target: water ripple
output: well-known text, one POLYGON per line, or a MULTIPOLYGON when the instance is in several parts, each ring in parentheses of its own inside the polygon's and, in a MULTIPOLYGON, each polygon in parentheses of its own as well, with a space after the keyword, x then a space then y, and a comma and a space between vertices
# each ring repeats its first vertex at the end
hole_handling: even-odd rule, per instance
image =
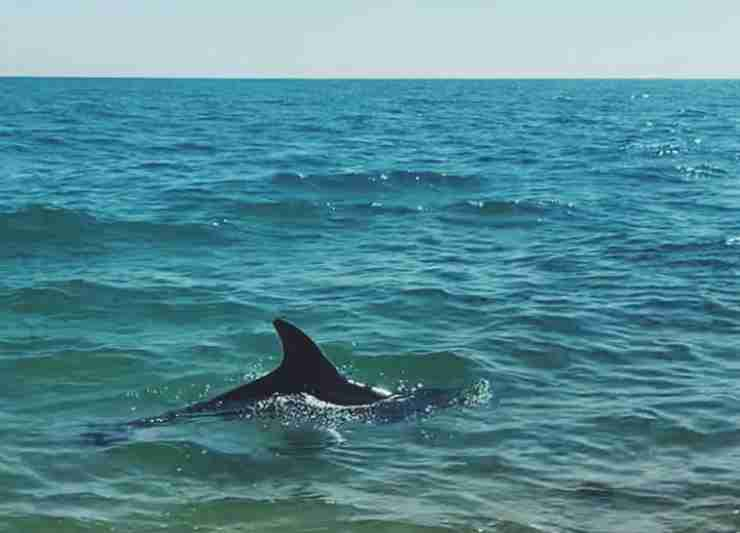
POLYGON ((323 80, 174 80, 0 79, 0 237, 3 277, 0 283, 0 488, 3 523, 8 530, 237 530, 249 523, 255 530, 430 531, 731 531, 737 530, 737 339, 740 332, 740 226, 738 219, 737 82, 648 80, 323 80), (127 442, 92 451, 79 441, 86 424, 114 422, 174 408, 257 377, 278 364, 281 348, 269 320, 281 315, 304 327, 345 374, 393 390, 490 382, 494 401, 403 424, 346 426, 335 434, 217 419, 144 430, 127 442))

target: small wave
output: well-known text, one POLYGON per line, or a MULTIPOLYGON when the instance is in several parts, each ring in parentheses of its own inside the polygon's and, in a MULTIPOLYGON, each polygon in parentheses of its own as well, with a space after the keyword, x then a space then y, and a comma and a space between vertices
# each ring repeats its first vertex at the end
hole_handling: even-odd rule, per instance
POLYGON ((435 301, 441 301, 445 300, 458 302, 471 305, 482 305, 493 302, 493 298, 487 295, 469 293, 456 293, 444 289, 427 287, 429 288, 414 288, 401 291, 403 299, 408 298, 435 301))
POLYGON ((149 161, 144 161, 135 166, 137 169, 148 170, 161 170, 165 169, 188 170, 191 168, 184 163, 180 161, 152 160, 147 160, 149 161))
POLYGON ((706 163, 695 166, 685 165, 679 165, 674 168, 680 172, 690 178, 702 178, 723 177, 728 175, 727 171, 720 167, 709 163, 706 163))
POLYGON ((247 316, 262 313, 263 309, 224 297, 219 290, 208 287, 179 286, 153 281, 144 285, 136 280, 116 284, 79 278, 47 283, 42 285, 3 291, 0 295, 0 306, 5 307, 16 313, 53 316, 60 315, 80 317, 98 317, 103 314, 132 315, 140 319, 146 317, 151 320, 169 323, 202 323, 209 320, 220 320, 236 316, 247 316))
POLYGON ((388 179, 409 185, 420 184, 449 187, 454 188, 472 186, 476 186, 480 183, 480 179, 475 176, 469 176, 428 171, 395 171, 388 174, 381 174, 378 178, 382 180, 384 176, 388 179))
POLYGON ((700 109, 692 108, 683 108, 679 110, 678 115, 682 117, 695 118, 702 118, 707 116, 711 114, 706 111, 700 109))
POLYGON ((317 174, 305 175, 300 173, 282 172, 273 175, 273 182, 282 185, 302 186, 332 190, 360 191, 364 190, 371 191, 380 189, 395 188, 424 187, 461 189, 480 186, 480 178, 473 176, 468 176, 430 171, 418 170, 420 171, 394 171, 374 173, 366 172, 352 172, 336 174, 317 174))
POLYGON ((318 219, 328 214, 347 215, 357 215, 361 217, 380 215, 402 215, 417 214, 424 210, 422 206, 407 206, 377 201, 367 202, 348 202, 326 201, 322 202, 303 200, 287 199, 289 200, 253 202, 232 202, 227 211, 234 217, 253 217, 284 221, 308 219, 318 219))
POLYGON ((556 95, 551 97, 551 100, 559 102, 562 102, 567 103, 575 101, 575 98, 569 95, 561 94, 560 95, 556 95))
POLYGON ((638 240, 621 244, 614 244, 606 248, 606 253, 614 257, 627 258, 634 262, 652 262, 671 267, 726 270, 737 266, 738 259, 735 255, 726 253, 726 247, 735 245, 735 241, 731 238, 707 239, 679 242, 664 242, 659 244, 647 243, 638 240))
POLYGON ((54 146, 58 146, 66 144, 65 140, 61 137, 47 136, 43 136, 45 137, 40 137, 36 139, 37 143, 54 146))
POLYGON ((52 287, 30 287, 16 290, 8 295, 9 308, 15 312, 33 314, 33 313, 48 314, 54 314, 67 308, 74 300, 74 296, 62 288, 52 287))
MULTIPOLYGON (((434 204, 434 198, 425 198, 421 204, 418 197, 410 201, 403 196, 387 199, 382 198, 359 202, 335 200, 331 201, 315 201, 296 199, 291 199, 256 201, 234 201, 222 199, 219 212, 228 219, 250 217, 261 219, 286 221, 312 219, 318 220, 327 215, 348 216, 358 218, 386 216, 416 216, 427 213, 436 213, 442 215, 464 215, 492 220, 497 224, 520 224, 530 222, 538 223, 547 215, 553 213, 571 213, 574 208, 573 204, 555 201, 499 200, 473 200, 438 204, 434 204)), ((198 194, 198 190, 192 190, 190 194, 198 194)))
POLYGON ((39 204, 32 204, 16 211, 0 213, 0 238, 7 243, 42 245, 46 243, 62 243, 82 245, 94 244, 104 248, 117 239, 128 240, 189 242, 223 240, 225 237, 220 226, 184 222, 168 223, 152 221, 117 220, 103 220, 83 210, 39 204))
POLYGON ((31 238, 57 238, 66 236, 78 238, 82 230, 96 224, 96 218, 83 211, 39 204, 33 204, 14 212, 0 213, 0 234, 5 241, 24 240, 31 238))
POLYGON ((387 214, 402 215, 417 214, 425 210, 422 206, 411 206, 395 205, 384 202, 374 201, 369 203, 355 204, 352 206, 355 211, 373 214, 387 214))
POLYGON ((182 152, 207 153, 214 153, 217 149, 214 145, 202 143, 194 142, 182 142, 174 145, 175 150, 182 152))
POLYGON ((286 200, 284 201, 242 202, 234 202, 229 209, 230 213, 238 217, 251 217, 275 219, 282 220, 316 218, 320 217, 323 213, 332 209, 332 204, 327 202, 323 204, 301 200, 286 200))
MULTIPOLYGON (((558 202, 542 202, 522 200, 469 200, 469 201, 453 204, 450 209, 468 213, 472 212, 480 215, 496 217, 500 216, 525 215, 543 215, 551 208, 560 205, 558 202)), ((572 204, 567 204, 570 209, 572 204)))
POLYGON ((441 210, 441 221, 459 224, 484 223, 499 227, 528 227, 545 222, 548 217, 555 216, 569 216, 573 214, 575 207, 573 203, 566 203, 555 200, 471 200, 453 203, 441 210))
POLYGON ((647 147, 655 156, 660 157, 667 157, 679 155, 682 150, 681 146, 675 143, 663 143, 655 145, 651 145, 647 147))
POLYGON ((686 146, 675 142, 659 142, 649 143, 638 140, 629 139, 621 142, 620 150, 627 152, 635 152, 656 158, 661 158, 676 157, 686 151, 686 146))
POLYGON ((54 315, 72 312, 76 314, 84 315, 87 309, 101 309, 109 305, 113 308, 125 303, 131 304, 134 300, 154 302, 155 297, 147 298, 144 290, 116 286, 80 279, 72 279, 63 281, 49 283, 41 286, 25 287, 9 291, 2 298, 7 301, 10 309, 18 313, 54 315))

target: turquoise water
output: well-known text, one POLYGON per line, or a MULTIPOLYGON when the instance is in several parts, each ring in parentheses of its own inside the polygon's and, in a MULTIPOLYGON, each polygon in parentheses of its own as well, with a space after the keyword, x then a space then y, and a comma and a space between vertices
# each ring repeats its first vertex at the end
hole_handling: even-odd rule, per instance
POLYGON ((740 337, 740 83, 731 81, 265 81, 0 79, 0 531, 382 531, 415 532, 735 531, 740 528, 738 344, 740 337), (350 424, 331 430, 271 422, 207 421, 141 430, 125 443, 92 447, 78 437, 90 426, 161 413, 222 392, 276 367, 281 349, 270 322, 279 315, 304 328, 347 376, 395 391, 418 386, 455 387, 486 380, 492 399, 393 424, 350 424))

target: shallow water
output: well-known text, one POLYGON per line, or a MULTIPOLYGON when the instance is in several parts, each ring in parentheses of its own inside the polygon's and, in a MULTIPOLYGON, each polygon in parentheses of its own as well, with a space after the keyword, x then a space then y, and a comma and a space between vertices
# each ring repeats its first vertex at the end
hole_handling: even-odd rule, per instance
POLYGON ((607 531, 735 531, 740 525, 737 344, 740 332, 740 143, 740 83, 733 81, 252 81, 0 79, 0 530, 9 531, 607 531), (271 370, 280 360, 280 346, 269 321, 281 315, 308 331, 347 376, 396 391, 418 386, 455 387, 487 380, 493 399, 394 424, 351 424, 332 430, 214 419, 142 430, 127 442, 92 448, 79 437, 89 426, 154 415, 215 394, 271 370))

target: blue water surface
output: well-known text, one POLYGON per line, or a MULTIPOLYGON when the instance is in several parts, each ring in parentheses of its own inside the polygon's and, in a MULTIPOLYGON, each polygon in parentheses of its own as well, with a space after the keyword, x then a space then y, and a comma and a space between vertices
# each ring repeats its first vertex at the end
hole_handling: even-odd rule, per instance
POLYGON ((739 330, 740 326, 740 81, 392 81, 5 79, 0 86, 0 531, 497 531, 501 532, 734 531, 740 528, 739 330), (453 387, 485 380, 493 393, 486 401, 395 424, 347 425, 332 430, 216 419, 142 431, 129 441, 95 448, 78 438, 86 426, 154 415, 213 395, 275 368, 281 349, 270 322, 279 315, 307 330, 345 375, 395 391, 424 386, 453 387))

